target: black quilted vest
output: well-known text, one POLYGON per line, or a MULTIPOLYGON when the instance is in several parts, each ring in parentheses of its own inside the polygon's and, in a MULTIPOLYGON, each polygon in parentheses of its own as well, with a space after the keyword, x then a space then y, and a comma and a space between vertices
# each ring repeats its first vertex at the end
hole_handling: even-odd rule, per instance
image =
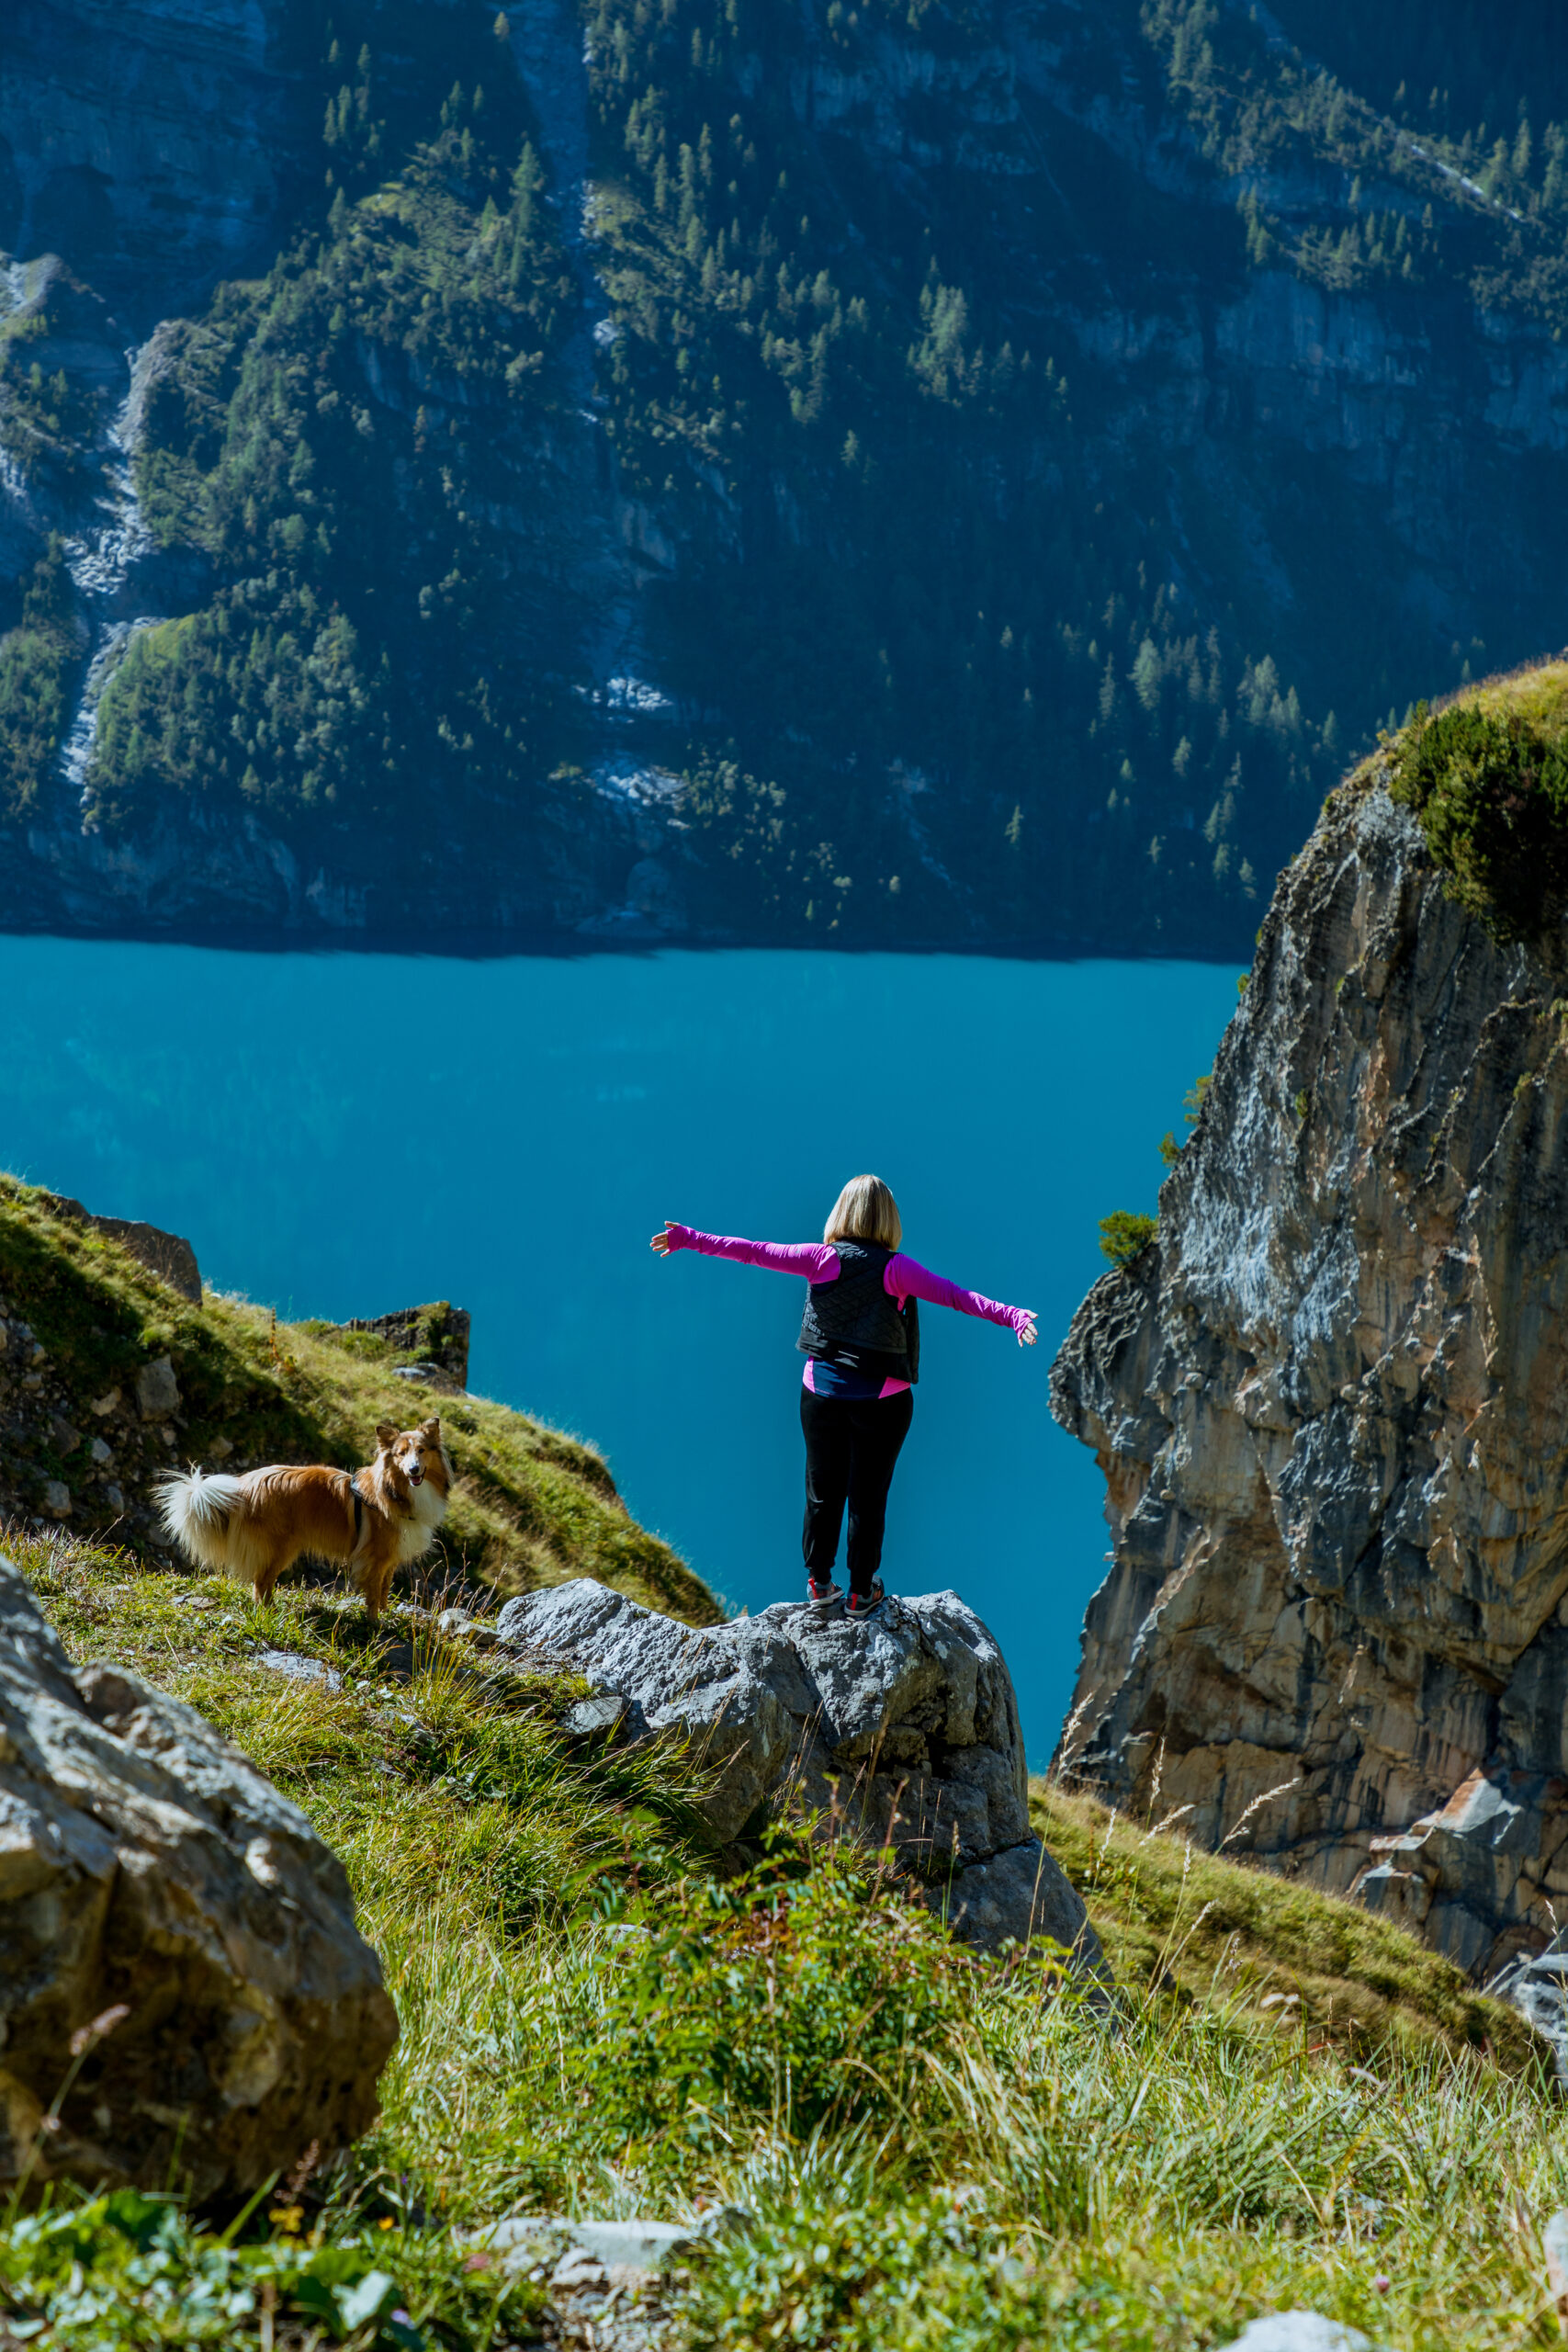
POLYGON ((876 1378, 917 1382, 919 1364, 918 1302, 910 1295, 901 1308, 884 1288, 884 1272, 894 1252, 877 1244, 840 1239, 834 1243, 841 1271, 834 1282, 809 1285, 797 1347, 803 1353, 876 1378))

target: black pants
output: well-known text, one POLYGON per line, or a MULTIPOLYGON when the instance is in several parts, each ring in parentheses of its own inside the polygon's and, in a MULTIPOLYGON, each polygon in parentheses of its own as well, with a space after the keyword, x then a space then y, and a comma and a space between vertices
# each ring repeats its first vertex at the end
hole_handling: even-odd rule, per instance
POLYGON ((851 1589, 863 1597, 869 1590, 881 1559, 887 1495, 896 1462, 912 1419, 912 1391, 863 1401, 817 1396, 802 1386, 800 1410, 807 1452, 804 1548, 807 1569, 819 1581, 828 1578, 833 1566, 846 1499, 849 1507, 848 1566, 851 1589))

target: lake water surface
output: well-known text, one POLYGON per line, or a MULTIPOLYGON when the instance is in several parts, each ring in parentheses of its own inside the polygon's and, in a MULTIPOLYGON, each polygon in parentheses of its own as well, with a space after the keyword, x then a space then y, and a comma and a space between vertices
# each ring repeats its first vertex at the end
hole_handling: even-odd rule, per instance
POLYGON ((473 1311, 471 1385, 601 1445, 631 1507, 738 1608, 795 1596, 800 1583, 799 1283, 688 1254, 657 1261, 647 1238, 664 1216, 754 1238, 813 1239, 844 1177, 873 1168, 895 1187, 911 1254, 958 1282, 1039 1310, 1042 1344, 1026 1351, 998 1328, 927 1309, 915 1421, 893 1488, 885 1569, 891 1589, 959 1589, 1008 1651, 1033 1761, 1048 1757, 1070 1688, 1084 1605, 1103 1574, 1102 1487, 1090 1455, 1050 1422, 1045 1375, 1077 1304, 1100 1272, 1096 1221, 1112 1207, 1152 1208, 1162 1171, 1156 1148, 1236 1002, 1233 967, 726 951, 472 962, 372 955, 272 955, 137 944, 0 938, 7 1055, 0 1104, 0 1164, 111 1214, 145 1219, 190 1237, 207 1279, 295 1315, 345 1318, 443 1296, 473 1311))

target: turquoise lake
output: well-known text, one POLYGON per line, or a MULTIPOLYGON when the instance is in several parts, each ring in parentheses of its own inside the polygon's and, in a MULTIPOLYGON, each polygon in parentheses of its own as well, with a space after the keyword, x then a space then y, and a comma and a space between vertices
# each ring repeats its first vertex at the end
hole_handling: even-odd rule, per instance
POLYGON ((813 1239, 844 1177, 874 1169, 897 1192, 910 1254, 959 1283, 1039 1310, 1041 1345, 1028 1351, 998 1328, 928 1308, 914 1425, 893 1487, 884 1573, 895 1591, 956 1588, 990 1624, 1013 1667, 1032 1761, 1048 1758, 1072 1683, 1084 1605, 1103 1575, 1102 1485, 1090 1456, 1050 1421, 1046 1374, 1075 1307, 1100 1272, 1096 1221, 1111 1208, 1152 1209, 1162 1171, 1157 1148, 1235 1006, 1235 967, 1156 962, 1046 963, 737 950, 470 961, 362 954, 286 955, 119 943, 0 938, 0 985, 8 1035, 0 1164, 107 1213, 145 1219, 190 1237, 207 1281, 296 1315, 344 1318, 444 1296, 473 1312, 471 1385, 590 1439, 605 1452, 629 1506, 738 1609, 796 1596, 800 1583, 799 1283, 686 1253, 660 1263, 647 1240, 664 1216, 763 1239, 813 1239))

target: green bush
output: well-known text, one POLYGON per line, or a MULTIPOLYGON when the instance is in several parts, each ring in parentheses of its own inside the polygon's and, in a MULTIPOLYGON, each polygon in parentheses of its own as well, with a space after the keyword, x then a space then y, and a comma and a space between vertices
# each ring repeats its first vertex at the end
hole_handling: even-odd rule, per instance
POLYGON ((1145 1214, 1117 1210, 1100 1221, 1100 1246, 1102 1253, 1118 1270, 1129 1266, 1152 1241, 1156 1228, 1156 1218, 1145 1214))
POLYGON ((594 2133, 643 2143, 661 2136, 707 2148, 731 2143, 739 2122, 770 2123, 798 2139, 825 2125, 913 2117, 930 2106, 934 2079, 978 2033, 974 1971, 940 1927, 862 1857, 815 1856, 797 1833, 774 1832, 768 1859, 738 1881, 682 1885, 613 1983, 582 2079, 594 2133))
POLYGON ((725 2247, 724 2258, 705 2278, 696 2302, 694 2341, 707 2352, 746 2352, 758 2344, 833 2345, 839 2352, 886 2352, 908 2341, 908 2315, 936 2303, 931 2332, 943 2339, 974 2304, 986 2311, 987 2329, 995 2323, 998 2280, 990 2267, 974 2263, 975 2217, 950 2188, 909 2191, 891 2199, 869 2165, 793 2185, 797 2196, 768 2200, 743 2238, 725 2247), (949 2269, 967 2266, 982 2274, 954 2289, 949 2269))
POLYGON ((1447 896, 1480 918, 1496 939, 1506 942, 1532 937, 1561 914, 1568 899, 1568 755, 1519 716, 1495 716, 1473 705, 1459 705, 1434 717, 1419 705, 1395 754, 1391 795, 1416 815, 1429 851, 1444 875, 1447 896))

